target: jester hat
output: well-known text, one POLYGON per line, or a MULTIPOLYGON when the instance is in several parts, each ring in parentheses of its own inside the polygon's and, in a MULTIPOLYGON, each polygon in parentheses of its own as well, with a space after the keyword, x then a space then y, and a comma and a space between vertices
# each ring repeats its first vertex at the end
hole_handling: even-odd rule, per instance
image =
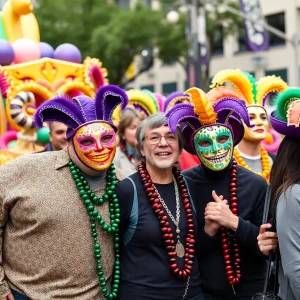
POLYGON ((250 74, 242 71, 238 69, 228 69, 219 71, 213 78, 212 81, 211 88, 218 87, 228 82, 236 91, 240 93, 241 97, 246 101, 247 106, 259 106, 264 107, 266 103, 270 96, 275 94, 280 93, 287 89, 287 85, 281 78, 274 75, 262 77, 260 80, 256 81, 254 77, 250 74))
POLYGON ((276 110, 271 113, 270 120, 272 127, 279 133, 283 135, 293 137, 300 138, 300 89, 298 88, 289 88, 278 96, 276 100, 276 110))
POLYGON ((182 92, 174 92, 170 94, 166 97, 166 100, 164 104, 164 112, 166 113, 175 105, 182 103, 189 103, 190 101, 190 97, 189 95, 182 92))
POLYGON ((125 93, 127 93, 128 99, 128 104, 127 108, 132 108, 136 109, 142 114, 146 117, 153 114, 160 111, 159 110, 158 104, 156 98, 153 93, 148 90, 129 90, 125 93))
POLYGON ((98 122, 100 121, 111 125, 114 130, 118 131, 112 121, 112 114, 120 104, 122 110, 127 104, 128 98, 125 92, 119 87, 112 85, 107 85, 100 88, 97 92, 94 100, 86 96, 77 96, 71 99, 64 97, 57 97, 44 103, 38 108, 34 117, 36 127, 40 128, 43 127, 43 122, 48 122, 55 121, 63 123, 68 126, 67 135, 67 139, 70 139, 76 132, 80 128, 90 123, 98 122))
POLYGON ((163 112, 164 110, 164 104, 166 100, 166 97, 163 95, 159 93, 153 93, 153 94, 155 97, 156 98, 159 110, 159 111, 163 112))
POLYGON ((201 128, 216 125, 226 126, 231 132, 233 137, 234 145, 237 145, 243 137, 244 133, 244 127, 242 121, 249 127, 251 127, 247 109, 244 101, 239 98, 239 94, 231 90, 230 96, 227 96, 221 93, 220 98, 216 96, 219 100, 213 104, 206 93, 200 89, 196 88, 192 88, 184 92, 190 95, 190 99, 191 103, 177 104, 165 115, 168 119, 168 125, 173 133, 176 133, 177 127, 180 126, 183 135, 187 142, 184 149, 193 154, 197 154, 194 144, 194 136, 201 128))

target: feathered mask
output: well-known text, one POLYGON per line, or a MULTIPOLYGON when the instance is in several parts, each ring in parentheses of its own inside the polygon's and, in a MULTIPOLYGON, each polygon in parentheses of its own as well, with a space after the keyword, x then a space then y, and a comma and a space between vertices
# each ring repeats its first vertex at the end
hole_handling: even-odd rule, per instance
POLYGON ((278 132, 283 135, 300 138, 300 127, 299 129, 300 121, 300 88, 289 88, 277 97, 276 104, 276 110, 271 113, 270 120, 272 127, 278 132))
POLYGON ((88 123, 100 121, 110 124, 116 132, 118 130, 112 122, 112 114, 120 104, 122 110, 127 104, 128 98, 125 92, 119 87, 111 85, 107 85, 100 88, 97 92, 94 100, 86 96, 78 96, 71 99, 64 97, 57 97, 42 104, 38 109, 34 117, 36 127, 40 128, 43 127, 43 122, 48 122, 55 121, 63 123, 68 126, 67 139, 71 138, 79 128, 88 123))
POLYGON ((270 96, 275 94, 280 93, 287 89, 287 85, 281 78, 274 75, 262 77, 259 81, 256 81, 254 77, 250 74, 237 69, 238 70, 231 69, 227 69, 218 72, 213 78, 212 81, 211 88, 218 87, 226 83, 231 84, 234 89, 242 95, 242 99, 246 100, 247 106, 254 105, 265 106, 267 100, 270 96))
POLYGON ((222 92, 219 98, 216 92, 214 95, 219 100, 213 104, 211 100, 208 98, 208 94, 197 88, 192 88, 184 92, 190 95, 191 104, 178 104, 171 109, 166 115, 170 129, 174 133, 176 133, 177 128, 180 124, 183 135, 188 142, 185 146, 185 149, 192 154, 196 154, 193 141, 195 133, 201 129, 202 127, 214 125, 222 125, 228 127, 231 131, 233 136, 234 144, 238 144, 243 137, 244 133, 244 127, 242 121, 249 127, 251 127, 250 122, 245 103, 243 100, 239 99, 239 94, 233 92, 228 96, 222 92))
POLYGON ((166 97, 166 100, 164 104, 164 112, 166 113, 175 105, 182 103, 189 103, 190 101, 190 97, 189 95, 182 92, 174 92, 170 94, 166 97))

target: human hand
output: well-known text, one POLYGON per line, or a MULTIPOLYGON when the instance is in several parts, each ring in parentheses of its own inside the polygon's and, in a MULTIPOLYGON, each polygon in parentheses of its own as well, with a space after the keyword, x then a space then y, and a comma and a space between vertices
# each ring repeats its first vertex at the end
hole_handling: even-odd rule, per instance
POLYGON ((233 214, 227 204, 227 200, 223 200, 223 198, 221 198, 214 192, 216 191, 212 191, 212 196, 215 201, 216 202, 209 202, 206 207, 205 212, 205 220, 215 221, 216 222, 221 226, 229 228, 233 230, 234 231, 236 231, 238 226, 238 217, 233 214))
POLYGON ((14 297, 12 293, 9 294, 5 297, 0 298, 0 300, 14 300, 14 297))
MULTIPOLYGON (((214 221, 207 219, 205 219, 205 223, 204 230, 209 236, 214 237, 217 233, 221 226, 220 224, 214 221)), ((227 205, 227 200, 223 200, 223 195, 220 195, 219 198, 225 202, 227 205)))
POLYGON ((265 224, 261 225, 258 237, 257 236, 258 244, 259 248, 261 252, 265 255, 269 255, 270 251, 274 251, 277 249, 278 245, 278 237, 276 232, 271 232, 266 230, 272 227, 272 225, 268 223, 269 224, 265 224))

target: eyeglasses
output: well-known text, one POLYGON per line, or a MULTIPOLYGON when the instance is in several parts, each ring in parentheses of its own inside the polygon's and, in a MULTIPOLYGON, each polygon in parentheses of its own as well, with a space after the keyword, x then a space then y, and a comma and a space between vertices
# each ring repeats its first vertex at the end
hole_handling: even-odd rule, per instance
POLYGON ((165 136, 158 135, 148 136, 144 138, 144 140, 146 139, 149 143, 150 144, 155 145, 160 143, 162 138, 166 139, 165 140, 168 144, 172 144, 176 142, 177 140, 175 136, 176 135, 170 134, 165 136))

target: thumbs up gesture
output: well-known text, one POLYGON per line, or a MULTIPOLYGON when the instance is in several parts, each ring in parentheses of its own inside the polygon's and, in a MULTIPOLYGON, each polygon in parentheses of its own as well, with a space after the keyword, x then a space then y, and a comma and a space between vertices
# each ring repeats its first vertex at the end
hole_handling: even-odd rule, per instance
POLYGON ((234 231, 236 231, 238 226, 238 217, 233 214, 227 204, 227 200, 223 200, 223 198, 218 196, 215 191, 212 191, 212 196, 214 200, 214 202, 209 202, 206 207, 204 215, 206 221, 212 221, 216 222, 221 226, 229 228, 233 230, 234 231))

